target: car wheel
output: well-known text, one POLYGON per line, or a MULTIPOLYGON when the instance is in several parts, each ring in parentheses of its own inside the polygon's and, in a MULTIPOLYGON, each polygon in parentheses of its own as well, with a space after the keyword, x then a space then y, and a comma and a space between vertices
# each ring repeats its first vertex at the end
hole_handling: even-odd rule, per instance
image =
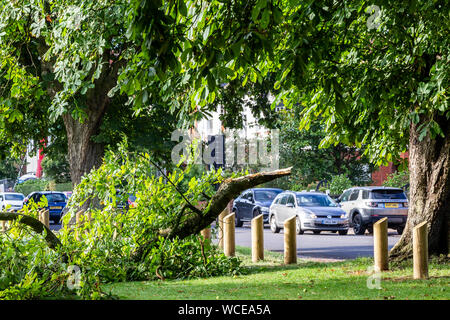
POLYGON ((241 220, 237 210, 232 212, 236 213, 235 214, 235 227, 242 227, 243 223, 243 221, 241 220))
POLYGON ((281 229, 276 225, 276 222, 275 217, 273 214, 270 219, 270 228, 273 233, 279 233, 281 229))
POLYGON ((396 229, 398 234, 401 235, 403 233, 404 229, 404 227, 399 227, 396 229))
POLYGON ((353 230, 356 235, 363 235, 365 232, 365 227, 364 227, 362 222, 362 218, 360 214, 355 214, 355 215, 353 218, 353 230))
POLYGON ((314 230, 313 233, 317 235, 321 233, 321 231, 319 230, 314 230))
POLYGON ((257 209, 253 211, 253 218, 255 218, 261 214, 261 211, 258 209, 257 209))
POLYGON ((304 232, 301 228, 301 222, 299 218, 300 217, 296 217, 296 234, 299 235, 304 234, 304 232))
POLYGON ((347 235, 348 234, 348 230, 342 230, 338 231, 339 233, 339 235, 347 235))

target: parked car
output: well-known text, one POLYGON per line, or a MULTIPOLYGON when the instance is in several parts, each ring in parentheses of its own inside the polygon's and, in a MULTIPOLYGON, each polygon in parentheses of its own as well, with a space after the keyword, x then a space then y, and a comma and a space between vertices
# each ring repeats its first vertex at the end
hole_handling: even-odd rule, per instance
POLYGON ((235 223, 236 227, 241 227, 244 221, 249 221, 258 215, 263 214, 263 219, 264 223, 268 223, 269 208, 275 198, 279 194, 284 191, 282 189, 272 188, 254 188, 252 189, 248 189, 241 193, 239 197, 234 200, 232 210, 235 214, 235 223))
POLYGON ((123 191, 118 190, 116 191, 117 203, 117 208, 123 210, 121 209, 125 209, 125 211, 127 211, 131 208, 135 208, 137 206, 136 201, 136 196, 130 193, 125 194, 123 191))
POLYGON ((69 200, 70 196, 71 197, 73 193, 72 191, 63 191, 64 195, 65 195, 67 200, 69 200))
POLYGON ((17 181, 17 184, 20 184, 26 181, 31 180, 36 180, 38 179, 36 175, 33 173, 29 173, 25 174, 19 177, 17 181))
POLYGON ((49 204, 45 208, 49 210, 49 217, 55 224, 59 224, 62 214, 62 212, 65 207, 67 203, 67 198, 63 192, 43 191, 39 191, 37 192, 33 192, 26 197, 24 201, 24 205, 25 204, 32 199, 36 204, 45 196, 47 199, 47 204, 49 204))
POLYGON ((355 234, 362 235, 368 228, 369 232, 373 232, 373 223, 384 217, 388 217, 388 227, 397 230, 399 235, 403 232, 406 222, 408 214, 408 200, 404 191, 400 188, 371 186, 372 187, 357 187, 348 189, 344 191, 338 200, 342 208, 347 213, 355 234))
POLYGON ((313 231, 314 234, 320 234, 321 231, 328 231, 339 232, 340 235, 347 235, 349 227, 348 219, 344 210, 326 194, 318 192, 301 192, 287 191, 278 195, 270 207, 269 216, 270 226, 272 233, 278 233, 283 227, 286 220, 292 217, 296 216, 296 234, 302 234, 306 231, 313 231))
POLYGON ((0 210, 2 211, 7 210, 8 206, 10 206, 8 210, 15 211, 19 211, 23 206, 23 201, 25 197, 22 193, 7 192, 3 192, 1 193, 0 194, 0 210))

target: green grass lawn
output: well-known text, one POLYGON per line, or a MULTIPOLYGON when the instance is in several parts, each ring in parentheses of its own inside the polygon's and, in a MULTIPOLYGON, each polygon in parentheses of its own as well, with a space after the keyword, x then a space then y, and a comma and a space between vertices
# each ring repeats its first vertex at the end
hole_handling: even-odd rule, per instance
POLYGON ((412 275, 412 260, 396 265, 390 265, 390 270, 381 274, 380 285, 381 289, 368 289, 367 282, 372 273, 367 269, 373 265, 373 259, 362 258, 340 262, 327 263, 299 260, 296 265, 283 265, 283 255, 265 251, 265 261, 256 264, 251 262, 251 253, 249 248, 237 247, 237 256, 241 258, 248 274, 231 277, 215 277, 203 279, 131 282, 119 283, 105 285, 103 289, 122 299, 134 299, 183 300, 195 299, 204 300, 216 299, 225 300, 256 300, 317 299, 415 299, 450 299, 449 285, 450 281, 450 271, 448 258, 435 258, 430 261, 429 270, 430 279, 426 280, 413 280, 412 275))

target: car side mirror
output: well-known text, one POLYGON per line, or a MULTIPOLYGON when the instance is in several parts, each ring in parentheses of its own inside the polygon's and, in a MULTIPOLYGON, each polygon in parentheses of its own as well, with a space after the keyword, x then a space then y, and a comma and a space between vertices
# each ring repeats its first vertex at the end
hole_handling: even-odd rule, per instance
POLYGON ((340 203, 341 201, 339 198, 335 200, 337 203, 340 203))

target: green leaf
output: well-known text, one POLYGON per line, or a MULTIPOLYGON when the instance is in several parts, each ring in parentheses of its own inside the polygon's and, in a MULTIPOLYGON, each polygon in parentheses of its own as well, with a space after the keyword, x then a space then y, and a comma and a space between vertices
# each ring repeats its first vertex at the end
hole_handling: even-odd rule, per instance
POLYGON ((261 28, 266 29, 268 27, 270 20, 270 11, 267 7, 262 14, 261 23, 260 21, 261 28))
POLYGON ((185 17, 187 16, 187 9, 186 2, 183 0, 179 0, 178 3, 178 9, 180 14, 185 17))

